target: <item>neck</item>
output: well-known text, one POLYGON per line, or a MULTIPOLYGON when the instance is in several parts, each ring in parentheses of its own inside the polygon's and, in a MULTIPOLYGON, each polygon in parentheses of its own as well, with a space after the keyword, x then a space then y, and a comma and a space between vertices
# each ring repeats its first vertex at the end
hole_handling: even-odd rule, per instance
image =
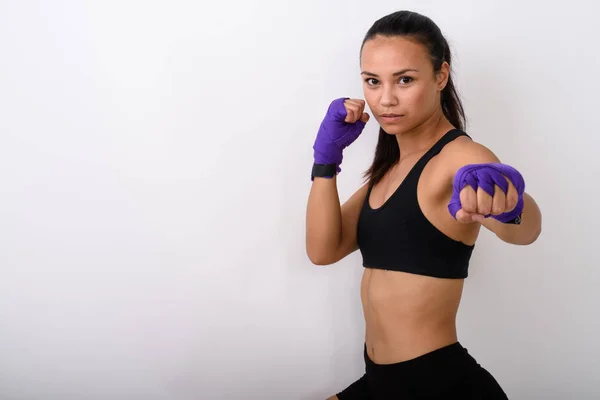
POLYGON ((395 135, 400 149, 401 157, 422 151, 429 148, 447 132, 454 128, 448 120, 443 114, 440 108, 424 121, 415 127, 408 131, 400 133, 395 135))

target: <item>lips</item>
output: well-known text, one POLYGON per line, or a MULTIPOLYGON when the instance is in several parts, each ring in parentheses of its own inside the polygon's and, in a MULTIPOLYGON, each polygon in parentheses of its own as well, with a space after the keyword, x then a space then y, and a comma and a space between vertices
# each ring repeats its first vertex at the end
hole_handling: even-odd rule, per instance
POLYGON ((380 114, 380 120, 385 123, 395 123, 401 121, 403 117, 403 115, 399 114, 388 113, 384 114, 380 114))

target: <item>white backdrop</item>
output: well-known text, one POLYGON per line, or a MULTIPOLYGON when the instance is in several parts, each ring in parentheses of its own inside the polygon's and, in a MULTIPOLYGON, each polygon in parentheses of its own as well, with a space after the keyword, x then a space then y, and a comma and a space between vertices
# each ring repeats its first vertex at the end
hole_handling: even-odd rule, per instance
MULTIPOLYGON (((346 387, 362 374, 363 323, 359 299, 360 259, 358 252, 330 268, 311 265, 304 251, 304 227, 314 135, 330 101, 340 96, 362 97, 358 53, 363 35, 375 20, 402 7, 427 14, 439 24, 454 49, 456 78, 469 118, 468 133, 525 174, 527 188, 543 211, 543 233, 533 246, 519 247, 505 244, 486 231, 477 243, 459 317, 459 340, 498 379, 512 399, 599 399, 600 344, 598 246, 596 236, 599 161, 598 110, 600 57, 597 44, 598 6, 591 1, 572 1, 552 7, 545 3, 457 1, 274 1, 47 1, 3 0, 0 7, 0 400, 322 399, 346 387)), ((359 140, 346 151, 339 186, 343 201, 357 188, 372 157, 378 130, 373 118, 359 140)))

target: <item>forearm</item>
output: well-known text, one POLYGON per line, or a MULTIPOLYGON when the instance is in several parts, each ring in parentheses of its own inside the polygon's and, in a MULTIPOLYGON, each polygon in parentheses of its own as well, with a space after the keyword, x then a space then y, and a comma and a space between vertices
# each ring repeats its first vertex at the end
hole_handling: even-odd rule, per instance
POLYGON ((532 197, 524 192, 524 206, 520 225, 502 223, 492 218, 487 218, 481 222, 485 227, 496 234, 498 238, 508 243, 518 245, 528 245, 536 241, 541 232, 542 218, 540 209, 532 197))
POLYGON ((306 231, 306 248, 309 258, 314 262, 319 264, 323 263, 327 263, 327 259, 332 252, 332 249, 337 249, 341 241, 342 226, 341 207, 337 187, 336 177, 332 178, 315 178, 313 182, 309 196, 307 208, 306 231))

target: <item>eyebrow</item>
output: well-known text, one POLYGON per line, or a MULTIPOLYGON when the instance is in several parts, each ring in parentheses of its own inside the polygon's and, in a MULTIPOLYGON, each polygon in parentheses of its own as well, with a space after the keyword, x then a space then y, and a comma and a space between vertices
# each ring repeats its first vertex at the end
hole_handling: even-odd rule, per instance
MULTIPOLYGON (((407 69, 404 69, 394 73, 393 76, 398 76, 410 71, 418 72, 418 70, 410 68, 405 68, 407 69)), ((378 75, 367 71, 364 71, 360 73, 363 75, 365 75, 374 77, 378 77, 378 75)))

